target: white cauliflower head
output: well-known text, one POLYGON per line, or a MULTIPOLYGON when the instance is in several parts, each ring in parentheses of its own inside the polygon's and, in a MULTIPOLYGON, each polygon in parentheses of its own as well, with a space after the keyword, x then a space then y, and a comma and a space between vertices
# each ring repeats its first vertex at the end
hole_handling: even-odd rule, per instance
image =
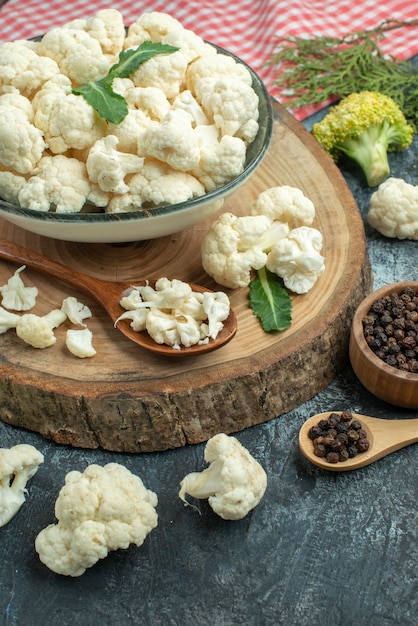
POLYGON ((228 520, 239 520, 246 516, 254 507, 258 505, 264 494, 267 486, 267 476, 264 469, 238 440, 223 433, 219 433, 207 441, 205 449, 204 458, 210 465, 200 473, 194 472, 186 475, 180 484, 179 496, 187 506, 189 504, 184 497, 189 495, 195 498, 204 499, 208 498, 209 506, 222 518, 228 520))
POLYGON ((25 285, 20 274, 26 268, 25 264, 17 269, 13 275, 6 284, 0 287, 0 292, 2 296, 2 304, 5 308, 17 311, 24 311, 29 310, 35 306, 38 293, 38 290, 36 286, 29 287, 25 285))
POLYGON ((34 476, 38 469, 39 465, 43 463, 44 457, 37 449, 30 445, 26 444, 19 444, 9 448, 0 448, 0 526, 3 526, 9 522, 19 510, 25 501, 27 492, 26 487, 28 480, 34 476))
POLYGON ((83 472, 71 471, 66 475, 65 484, 60 491, 55 506, 55 513, 58 523, 49 525, 38 534, 35 541, 35 548, 42 562, 53 571, 59 574, 74 577, 81 576, 86 570, 108 555, 109 551, 128 548, 130 544, 141 546, 149 533, 157 526, 158 518, 156 508, 158 501, 156 494, 145 487, 140 477, 133 474, 124 466, 116 463, 110 463, 102 467, 95 464, 88 466, 83 472))
POLYGON ((370 201, 370 206, 367 218, 368 223, 383 235, 390 238, 418 240, 418 186, 408 183, 404 180, 399 178, 392 177, 384 181, 372 195, 370 201))

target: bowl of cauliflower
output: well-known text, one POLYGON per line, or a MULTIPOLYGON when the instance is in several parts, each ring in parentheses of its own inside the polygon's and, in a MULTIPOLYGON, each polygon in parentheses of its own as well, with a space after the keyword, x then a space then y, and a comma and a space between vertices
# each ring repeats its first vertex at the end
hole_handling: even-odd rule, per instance
POLYGON ((68 241, 112 243, 151 239, 172 234, 201 222, 220 210, 226 198, 246 182, 260 164, 267 151, 273 131, 273 115, 270 97, 262 81, 249 66, 229 52, 205 41, 168 14, 156 12, 142 14, 129 26, 124 25, 121 13, 114 9, 105 9, 86 19, 78 19, 51 30, 36 39, 7 42, 0 45, 0 216, 18 226, 37 234, 68 241))

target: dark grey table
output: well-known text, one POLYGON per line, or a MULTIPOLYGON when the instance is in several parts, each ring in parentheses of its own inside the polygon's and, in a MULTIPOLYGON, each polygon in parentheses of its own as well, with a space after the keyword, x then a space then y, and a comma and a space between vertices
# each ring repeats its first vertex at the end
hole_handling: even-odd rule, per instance
MULTIPOLYGON (((418 622, 418 446, 410 446, 356 472, 334 473, 320 470, 300 456, 297 443, 298 430, 308 416, 322 411, 344 409, 387 418, 415 417, 413 412, 395 408, 375 399, 362 387, 349 366, 325 390, 300 407, 265 424, 243 431, 236 436, 266 468, 269 481, 265 496, 259 506, 242 521, 226 522, 216 516, 203 500, 200 515, 191 508, 184 508, 177 496, 179 483, 186 473, 203 469, 203 445, 147 455, 127 455, 57 446, 36 434, 0 424, 0 446, 8 447, 21 442, 33 443, 45 456, 45 462, 30 483, 28 500, 14 519, 0 530, 0 626, 129 626, 137 624, 151 626, 415 626, 418 622), (79 578, 59 577, 41 564, 34 549, 34 539, 39 531, 54 520, 53 506, 68 470, 83 470, 90 463, 120 462, 142 477, 147 487, 159 494, 159 524, 141 547, 114 552, 79 578)), ((396 280, 418 279, 418 242, 387 240, 365 225, 376 288, 396 280)), ((416 156, 418 145, 408 152, 391 156, 392 174, 417 184, 416 156)), ((342 164, 343 173, 359 204, 362 215, 366 215, 370 193, 355 166, 342 164)))

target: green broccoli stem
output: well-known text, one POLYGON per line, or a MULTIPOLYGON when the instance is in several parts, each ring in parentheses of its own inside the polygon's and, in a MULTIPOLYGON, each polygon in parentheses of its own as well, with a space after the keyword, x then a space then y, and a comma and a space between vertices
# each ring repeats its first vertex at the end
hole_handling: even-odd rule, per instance
POLYGON ((388 160, 388 145, 389 139, 386 125, 380 126, 372 126, 367 130, 355 139, 347 140, 338 146, 340 150, 359 165, 363 171, 369 186, 374 188, 384 181, 390 172, 390 168, 388 160))

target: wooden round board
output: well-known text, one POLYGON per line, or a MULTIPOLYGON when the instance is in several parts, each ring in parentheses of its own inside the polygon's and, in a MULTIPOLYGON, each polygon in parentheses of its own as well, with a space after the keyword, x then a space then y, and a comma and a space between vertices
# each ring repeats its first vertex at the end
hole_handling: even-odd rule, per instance
MULTIPOLYGON (((60 306, 65 297, 72 295, 91 308, 94 316, 88 320, 97 354, 91 359, 77 359, 65 347, 66 324, 56 330, 57 344, 43 351, 26 345, 11 330, 1 336, 0 391, 0 419, 7 423, 35 431, 60 444, 133 453, 159 451, 205 441, 218 432, 233 433, 279 416, 306 401, 325 387, 348 362, 348 343, 352 316, 360 301, 370 292, 372 281, 362 221, 358 208, 339 170, 307 130, 278 104, 274 104, 275 118, 273 140, 263 163, 242 189, 227 201, 222 210, 245 215, 253 199, 265 189, 279 185, 299 187, 316 205, 315 225, 323 233, 326 270, 307 295, 293 296, 293 318, 291 327, 283 333, 266 334, 248 306, 248 288, 228 292, 238 317, 238 330, 234 339, 221 349, 199 357, 166 358, 141 350, 115 329, 106 314, 89 298, 60 282, 28 269, 24 273, 25 284, 38 286, 39 294, 35 312, 41 314, 60 306)), ((0 235, 91 275, 110 280, 132 281, 166 276, 205 285, 215 290, 220 288, 201 270, 200 243, 212 219, 169 237, 122 245, 71 243, 34 235, 1 220, 0 235)), ((4 285, 16 268, 12 263, 0 262, 0 285, 4 285)))

